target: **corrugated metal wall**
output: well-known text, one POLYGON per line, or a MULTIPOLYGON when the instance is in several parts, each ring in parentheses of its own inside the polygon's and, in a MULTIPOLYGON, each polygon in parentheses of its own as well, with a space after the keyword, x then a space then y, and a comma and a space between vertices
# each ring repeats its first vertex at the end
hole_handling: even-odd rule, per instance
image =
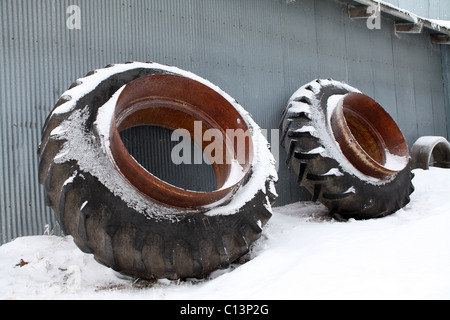
POLYGON ((444 87, 444 91, 445 97, 444 99, 446 107, 447 113, 447 137, 450 137, 450 82, 450 46, 443 46, 442 49, 442 59, 443 71, 444 87))
MULTIPOLYGON (((0 239, 2 243, 18 236, 43 233, 46 224, 54 226, 53 214, 45 207, 43 194, 37 180, 38 161, 36 152, 40 139, 40 131, 46 117, 59 97, 73 81, 91 70, 108 64, 129 61, 153 61, 177 66, 194 72, 220 86, 243 105, 264 129, 278 128, 279 118, 287 100, 298 87, 318 77, 331 78, 346 81, 380 102, 398 122, 410 145, 421 135, 447 135, 446 110, 440 46, 430 44, 427 35, 394 35, 392 21, 383 19, 381 30, 369 30, 364 20, 349 20, 345 4, 329 0, 127 0, 1 0, 0 5, 0 110, 1 114, 0 199, 0 239), (68 29, 66 23, 70 15, 65 12, 71 4, 80 7, 81 29, 68 29)), ((295 178, 284 165, 284 151, 280 150, 280 181, 278 185, 279 205, 307 198, 307 194, 296 185, 295 178)))

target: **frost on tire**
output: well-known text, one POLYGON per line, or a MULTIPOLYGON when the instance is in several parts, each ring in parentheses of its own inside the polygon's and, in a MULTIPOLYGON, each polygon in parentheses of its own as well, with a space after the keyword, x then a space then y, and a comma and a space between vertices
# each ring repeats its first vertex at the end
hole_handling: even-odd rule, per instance
POLYGON ((322 202, 329 209, 331 214, 343 218, 365 219, 385 216, 395 212, 407 204, 414 189, 411 181, 413 177, 409 163, 408 147, 402 134, 393 120, 380 105, 354 88, 341 82, 321 79, 308 83, 293 94, 283 114, 281 124, 281 145, 286 149, 288 156, 288 164, 297 174, 298 184, 305 187, 312 195, 312 200, 322 202))
POLYGON ((418 139, 413 145, 411 149, 411 164, 413 169, 420 168, 420 169, 429 170, 430 165, 435 167, 446 168, 450 168, 450 143, 444 137, 436 136, 423 136, 418 139))
MULTIPOLYGON (((237 102, 213 84, 187 71, 154 63, 140 63, 136 62, 109 66, 92 72, 75 82, 62 96, 49 116, 43 129, 39 154, 40 158, 39 173, 40 182, 44 187, 47 204, 52 208, 64 233, 72 236, 78 247, 85 252, 92 253, 97 261, 124 274, 145 279, 163 278, 174 279, 195 277, 200 278, 219 268, 225 267, 248 252, 250 245, 261 235, 262 229, 271 216, 271 205, 276 199, 275 185, 277 178, 274 159, 260 128, 237 102), (217 190, 210 192, 197 192, 181 189, 160 180, 145 170, 126 150, 119 136, 120 131, 137 125, 155 125, 173 129, 182 129, 192 135, 195 123, 202 123, 201 130, 214 129, 223 139, 223 163, 213 163, 218 185, 217 190), (227 128, 248 134, 244 160, 237 162, 235 149, 228 153, 230 146, 236 146, 225 133, 227 128)), ((204 149, 207 144, 196 140, 204 149)))

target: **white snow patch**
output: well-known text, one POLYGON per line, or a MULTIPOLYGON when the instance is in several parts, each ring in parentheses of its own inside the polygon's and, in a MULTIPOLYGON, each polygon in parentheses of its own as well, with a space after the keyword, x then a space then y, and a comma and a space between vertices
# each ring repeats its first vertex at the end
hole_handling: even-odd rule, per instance
POLYGON ((321 154, 325 152, 325 149, 323 147, 319 147, 308 151, 307 154, 321 154))
POLYGON ((344 174, 337 168, 333 168, 331 169, 326 173, 322 175, 326 176, 343 176, 344 174))
POLYGON ((363 221, 336 222, 326 215, 327 210, 319 203, 301 202, 274 209, 274 216, 265 227, 262 238, 256 242, 250 254, 251 260, 243 265, 234 264, 228 269, 215 271, 208 279, 182 282, 163 279, 147 286, 137 287, 134 280, 120 275, 96 262, 91 255, 82 253, 74 244, 71 237, 41 236, 19 238, 0 247, 0 299, 72 299, 135 299, 150 300, 161 299, 212 300, 227 299, 231 300, 286 299, 419 299, 450 299, 450 293, 450 213, 450 204, 448 197, 450 190, 450 169, 432 168, 428 171, 416 169, 414 183, 416 189, 411 198, 411 203, 393 215, 378 219, 363 221))
POLYGON ((81 205, 80 210, 81 212, 88 203, 88 201, 86 201, 81 205))
POLYGON ((302 133, 307 132, 312 133, 316 131, 316 129, 312 126, 304 126, 304 127, 294 130, 294 132, 302 133))
POLYGON ((289 112, 294 113, 304 113, 309 114, 311 113, 311 109, 309 105, 301 102, 296 102, 294 101, 290 103, 292 104, 289 110, 289 112))
POLYGON ((66 180, 63 185, 63 187, 72 183, 76 176, 77 176, 78 172, 76 170, 73 175, 66 180))
POLYGON ((449 29, 450 31, 450 21, 446 20, 435 19, 431 19, 426 17, 422 17, 408 10, 404 9, 403 9, 388 2, 380 0, 373 0, 376 2, 383 5, 393 9, 406 15, 410 17, 410 18, 414 23, 418 23, 420 19, 426 21, 430 23, 432 28, 439 31, 443 28, 449 29))
POLYGON ((450 29, 450 21, 448 20, 443 20, 431 19, 429 20, 437 26, 446 27, 444 28, 450 29))
POLYGON ((386 148, 385 153, 386 157, 386 161, 384 165, 383 166, 388 169, 391 170, 396 171, 400 171, 404 169, 407 165, 409 161, 408 157, 401 156, 390 153, 386 148))
POLYGON ((344 192, 343 194, 353 194, 357 191, 356 190, 353 186, 351 187, 344 192))

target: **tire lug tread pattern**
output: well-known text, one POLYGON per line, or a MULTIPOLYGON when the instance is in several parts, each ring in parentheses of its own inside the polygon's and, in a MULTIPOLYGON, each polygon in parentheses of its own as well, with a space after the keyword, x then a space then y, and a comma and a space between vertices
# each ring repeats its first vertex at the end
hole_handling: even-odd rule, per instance
POLYGON ((291 98, 284 111, 280 123, 281 135, 281 145, 286 150, 288 167, 293 168, 297 176, 297 184, 304 187, 311 193, 313 201, 321 201, 330 211, 330 215, 344 219, 366 219, 375 218, 392 214, 409 203, 409 196, 414 190, 412 182, 413 174, 409 165, 405 169, 398 173, 392 181, 378 185, 369 183, 343 170, 338 161, 329 156, 329 152, 319 152, 327 149, 324 137, 332 135, 327 125, 318 128, 316 122, 320 119, 327 119, 327 102, 329 97, 333 95, 343 95, 357 90, 343 83, 329 79, 317 79, 303 86, 300 96, 291 98), (310 112, 301 111, 294 105, 298 103, 308 104, 310 112), (367 198, 371 200, 370 204, 366 205, 367 198))

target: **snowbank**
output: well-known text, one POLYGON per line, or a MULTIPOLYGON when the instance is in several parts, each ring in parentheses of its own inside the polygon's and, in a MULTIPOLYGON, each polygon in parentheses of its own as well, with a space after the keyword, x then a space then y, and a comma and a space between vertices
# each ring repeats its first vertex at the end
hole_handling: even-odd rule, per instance
POLYGON ((274 209, 274 215, 265 228, 263 236, 255 245, 251 254, 251 260, 244 264, 236 264, 227 269, 214 272, 209 280, 195 280, 183 282, 161 280, 154 283, 133 281, 95 262, 91 255, 84 254, 74 245, 71 238, 40 236, 19 238, 0 247, 0 299, 216 299, 450 299, 450 202, 450 170, 433 168, 429 171, 415 170, 414 184, 416 189, 408 206, 391 216, 377 220, 337 222, 327 217, 325 208, 319 204, 304 202, 274 209))

